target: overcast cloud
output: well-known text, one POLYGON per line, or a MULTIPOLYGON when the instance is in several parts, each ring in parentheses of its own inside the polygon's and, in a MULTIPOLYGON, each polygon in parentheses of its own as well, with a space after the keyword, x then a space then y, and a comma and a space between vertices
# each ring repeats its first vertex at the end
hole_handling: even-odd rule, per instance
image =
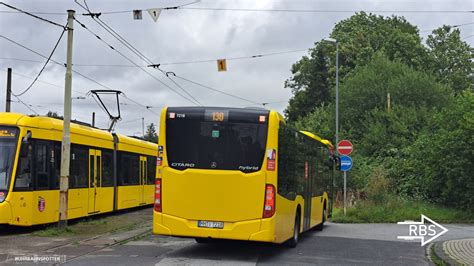
MULTIPOLYGON (((313 43, 327 37, 335 23, 350 16, 354 13, 290 13, 184 10, 164 10, 156 23, 152 20, 147 12, 143 11, 143 20, 133 20, 132 12, 117 14, 104 14, 100 18, 113 28, 155 63, 166 63, 247 56, 313 47, 313 43)), ((307 52, 299 52, 259 58, 227 61, 228 72, 217 72, 216 62, 193 64, 163 65, 162 69, 226 92, 260 103, 270 103, 268 107, 283 112, 291 95, 290 89, 284 89, 284 81, 291 76, 290 67, 307 52)), ((140 135, 142 130, 140 117, 144 117, 146 124, 159 122, 160 108, 164 106, 190 106, 190 102, 165 87, 136 67, 98 67, 74 66, 76 70, 110 88, 123 91, 128 97, 144 105, 153 106, 152 112, 121 97, 122 120, 115 131, 130 135, 140 135)), ((249 1, 242 0, 228 1, 203 0, 191 7, 255 8, 270 9, 370 10, 473 10, 473 1, 427 1, 368 1, 249 1)), ((0 34, 19 42, 45 55, 49 55, 61 32, 60 28, 22 14, 14 13, 0 13, 0 34)), ((26 88, 39 71, 45 59, 23 49, 0 38, 0 111, 5 109, 6 68, 13 67, 13 91, 17 94, 26 88), (40 63, 9 60, 3 58, 16 58, 41 61, 40 63)), ((49 63, 39 80, 32 89, 20 98, 40 114, 44 114, 49 110, 62 113, 64 77, 64 67, 49 63)), ((64 15, 40 15, 62 24, 66 23, 66 9, 77 10, 77 18, 90 29, 139 65, 148 64, 131 53, 89 17, 82 16, 83 10, 72 1, 59 1, 5 1, 10 4, 27 11, 44 12, 64 12, 64 15)), ((75 23, 73 62, 77 64, 131 65, 130 63, 75 23)), ((453 25, 473 22, 473 15, 468 13, 399 13, 394 14, 404 16, 421 30, 424 38, 434 29, 444 24, 453 25)), ((95 12, 100 12, 155 8, 184 4, 190 1, 108 1, 88 0, 88 6, 95 12)), ((204 105, 245 107, 252 104, 177 79, 175 80, 204 105)), ((73 100, 73 118, 90 122, 91 112, 97 112, 98 127, 106 127, 108 123, 106 115, 91 98, 73 100)), ((77 75, 73 75, 73 97, 83 96, 90 90, 103 88, 77 75)), ((66 53, 66 34, 52 59, 65 63, 66 53)), ((473 45, 474 24, 460 27, 463 39, 473 45)), ((12 112, 33 113, 18 102, 13 102, 12 112)), ((178 90, 163 74, 156 70, 148 69, 156 77, 178 90)), ((8 11, 7 7, 0 7, 1 11, 8 11)), ((111 100, 107 102, 115 109, 111 100)), ((379 13, 388 16, 392 13, 379 13)))

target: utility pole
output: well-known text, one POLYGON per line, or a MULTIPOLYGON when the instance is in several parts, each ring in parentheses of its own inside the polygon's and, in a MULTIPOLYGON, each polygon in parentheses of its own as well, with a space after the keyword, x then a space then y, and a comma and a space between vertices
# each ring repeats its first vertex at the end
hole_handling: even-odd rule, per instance
POLYGON ((6 95, 6 99, 5 112, 11 112, 11 84, 12 70, 13 69, 9 68, 7 70, 7 84, 6 95))
POLYGON ((390 93, 387 93, 387 111, 390 112, 391 110, 391 98, 390 93))
POLYGON ((64 119, 63 134, 61 154, 60 183, 60 194, 59 217, 59 222, 58 224, 59 228, 64 228, 67 226, 68 194, 70 162, 70 126, 72 107, 72 100, 71 96, 72 86, 72 60, 73 38, 73 25, 75 10, 68 10, 68 18, 67 29, 68 33, 67 48, 67 57, 65 79, 64 109, 64 119))
POLYGON ((95 127, 95 112, 93 112, 92 115, 92 127, 95 127))
POLYGON ((142 127, 143 139, 145 136, 145 126, 144 117, 142 117, 142 127))

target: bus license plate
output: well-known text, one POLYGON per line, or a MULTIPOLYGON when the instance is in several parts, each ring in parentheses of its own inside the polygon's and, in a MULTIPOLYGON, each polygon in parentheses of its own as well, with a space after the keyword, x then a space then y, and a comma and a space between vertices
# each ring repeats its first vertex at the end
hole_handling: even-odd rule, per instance
POLYGON ((207 228, 212 228, 223 229, 224 227, 224 222, 205 221, 198 221, 198 227, 207 228))

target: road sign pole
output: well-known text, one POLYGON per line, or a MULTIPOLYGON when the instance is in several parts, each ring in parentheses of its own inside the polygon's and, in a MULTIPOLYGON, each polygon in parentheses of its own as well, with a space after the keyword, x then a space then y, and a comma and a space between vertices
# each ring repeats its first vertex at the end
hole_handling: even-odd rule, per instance
POLYGON ((344 201, 343 205, 344 211, 344 215, 346 215, 347 198, 347 192, 346 194, 347 188, 346 190, 347 186, 346 187, 347 183, 347 171, 344 171, 344 201))

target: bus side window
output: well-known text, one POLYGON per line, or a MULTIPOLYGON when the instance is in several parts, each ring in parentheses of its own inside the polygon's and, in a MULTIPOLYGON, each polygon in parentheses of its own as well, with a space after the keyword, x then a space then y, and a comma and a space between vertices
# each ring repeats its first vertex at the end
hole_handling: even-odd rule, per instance
POLYGON ((18 191, 19 190, 28 190, 32 189, 32 181, 31 177, 32 165, 32 160, 33 148, 31 142, 30 144, 21 146, 22 152, 21 150, 19 159, 18 166, 15 183, 14 190, 18 191))

